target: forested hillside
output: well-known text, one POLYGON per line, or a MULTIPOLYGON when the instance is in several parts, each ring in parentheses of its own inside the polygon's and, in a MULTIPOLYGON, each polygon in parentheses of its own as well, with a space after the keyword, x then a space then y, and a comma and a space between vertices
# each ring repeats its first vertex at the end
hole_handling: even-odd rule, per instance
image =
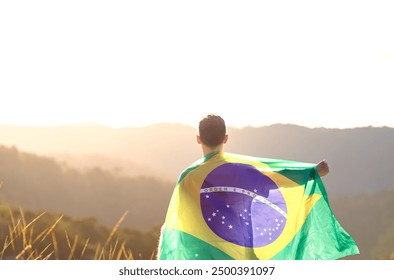
POLYGON ((40 157, 30 153, 20 152, 16 147, 10 148, 0 146, 0 181, 3 185, 0 189, 0 203, 7 203, 13 206, 34 210, 45 210, 64 213, 73 217, 95 217, 107 226, 111 226, 125 211, 130 211, 124 222, 125 225, 138 228, 148 229, 164 220, 165 212, 174 184, 151 177, 125 177, 109 171, 105 171, 99 168, 94 168, 83 171, 78 170, 59 163, 53 159, 45 157, 40 157))
POLYGON ((332 208, 338 219, 346 229, 354 238, 360 249, 360 255, 351 257, 355 259, 372 259, 387 258, 391 255, 390 259, 394 259, 394 220, 393 216, 394 210, 394 190, 388 190, 375 193, 365 193, 352 195, 336 196, 329 197, 332 208))

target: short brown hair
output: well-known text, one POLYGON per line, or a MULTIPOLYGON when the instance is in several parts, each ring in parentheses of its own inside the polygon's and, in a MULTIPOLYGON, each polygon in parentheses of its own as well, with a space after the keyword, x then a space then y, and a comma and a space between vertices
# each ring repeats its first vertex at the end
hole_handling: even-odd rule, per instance
POLYGON ((199 132, 200 138, 202 143, 207 146, 212 148, 217 146, 223 143, 226 133, 226 129, 225 122, 220 116, 211 114, 205 117, 200 121, 199 126, 199 132))

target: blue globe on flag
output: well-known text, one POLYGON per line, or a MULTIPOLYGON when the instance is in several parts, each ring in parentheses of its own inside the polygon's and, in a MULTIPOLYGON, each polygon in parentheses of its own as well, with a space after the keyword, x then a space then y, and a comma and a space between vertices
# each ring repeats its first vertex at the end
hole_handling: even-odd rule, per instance
POLYGON ((252 248, 265 246, 272 243, 279 237, 283 230, 286 223, 287 215, 287 209, 285 200, 278 187, 270 178, 259 171, 252 165, 237 163, 227 163, 216 168, 207 175, 202 185, 200 194, 201 208, 205 222, 214 233, 229 242, 242 246, 252 248))

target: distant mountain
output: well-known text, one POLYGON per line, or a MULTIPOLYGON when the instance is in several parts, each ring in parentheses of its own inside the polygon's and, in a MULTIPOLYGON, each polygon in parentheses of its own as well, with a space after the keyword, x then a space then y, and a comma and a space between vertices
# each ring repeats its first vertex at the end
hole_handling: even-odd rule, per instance
POLYGON ((375 192, 379 190, 394 189, 394 180, 391 176, 394 172, 394 129, 386 127, 370 127, 347 129, 308 128, 291 125, 275 125, 261 128, 246 128, 238 130, 230 130, 232 138, 226 149, 240 153, 253 154, 267 157, 282 158, 315 163, 325 158, 329 163, 331 172, 324 179, 328 192, 338 194, 348 194, 364 192, 375 192))
POLYGON ((380 191, 371 194, 341 195, 336 195, 330 196, 330 203, 334 213, 339 221, 354 239, 358 245, 360 250, 360 255, 351 256, 350 259, 363 259, 394 258, 394 220, 393 216, 394 210, 394 189, 390 190, 380 191))
POLYGON ((145 127, 112 129, 104 126, 91 124, 82 124, 80 125, 69 125, 48 127, 20 126, 0 126, 0 144, 16 147, 24 151, 54 157, 72 163, 78 161, 77 166, 101 166, 99 162, 107 159, 107 163, 113 162, 112 168, 106 163, 103 167, 107 169, 121 169, 123 173, 135 175, 135 167, 137 166, 141 174, 170 179, 174 181, 182 169, 191 162, 202 155, 194 143, 195 134, 191 127, 181 125, 159 124, 145 127), (96 164, 91 161, 92 157, 101 158, 96 164))
MULTIPOLYGON (((46 127, 0 126, 0 144, 17 147, 22 150, 58 158, 76 166, 91 167, 96 165, 107 170, 118 170, 121 174, 134 176, 140 174, 163 178, 175 182, 182 170, 201 156, 201 151, 195 140, 196 129, 188 126, 176 124, 158 124, 145 127, 112 129, 104 126, 88 124, 89 125, 73 125, 46 127)), ((278 124, 262 127, 228 128, 229 140, 225 147, 226 151, 230 152, 276 158, 281 158, 309 162, 317 162, 324 158, 330 163, 331 173, 323 178, 329 194, 347 194, 369 192, 394 188, 394 181, 391 176, 394 171, 394 128, 384 127, 367 127, 347 129, 309 128, 293 125, 278 124)))
POLYGON ((126 177, 116 173, 96 168, 87 169, 83 172, 60 163, 50 158, 35 155, 30 153, 22 152, 15 148, 0 147, 0 205, 5 204, 18 208, 63 213, 77 218, 94 217, 109 227, 113 227, 123 214, 128 210, 124 225, 131 227, 148 229, 159 224, 163 221, 173 188, 173 183, 150 177, 126 177))

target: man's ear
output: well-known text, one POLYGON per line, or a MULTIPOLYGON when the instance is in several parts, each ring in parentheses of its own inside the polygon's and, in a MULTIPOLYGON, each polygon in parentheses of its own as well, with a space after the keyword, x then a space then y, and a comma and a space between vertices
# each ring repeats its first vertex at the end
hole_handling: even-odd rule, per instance
POLYGON ((196 135, 196 139, 198 144, 201 144, 201 140, 199 135, 196 135))
POLYGON ((223 144, 224 143, 225 144, 228 140, 228 135, 226 134, 224 138, 223 144))

